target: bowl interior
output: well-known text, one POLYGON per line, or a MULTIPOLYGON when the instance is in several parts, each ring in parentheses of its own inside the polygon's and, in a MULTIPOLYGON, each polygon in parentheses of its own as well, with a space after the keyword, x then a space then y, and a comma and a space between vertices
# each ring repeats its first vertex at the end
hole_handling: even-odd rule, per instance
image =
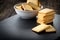
MULTIPOLYGON (((19 3, 15 5, 14 4, 14 9, 19 10, 15 7, 17 6, 20 6, 22 4, 27 3, 25 2, 23 3, 19 3)), ((43 9, 43 6, 41 4, 41 9, 43 9)), ((38 10, 32 10, 35 11, 40 11, 38 10)), ((24 11, 23 9, 22 11, 24 11)))

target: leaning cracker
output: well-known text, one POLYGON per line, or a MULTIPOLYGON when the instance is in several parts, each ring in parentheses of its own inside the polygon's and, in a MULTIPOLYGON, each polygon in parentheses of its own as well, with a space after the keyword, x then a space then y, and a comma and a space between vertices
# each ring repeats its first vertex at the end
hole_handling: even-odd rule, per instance
POLYGON ((32 3, 37 6, 38 6, 38 0, 27 0, 27 3, 31 2, 32 3))
POLYGON ((37 10, 40 10, 41 8, 30 2, 28 3, 33 9, 37 10))
POLYGON ((50 27, 49 26, 49 25, 42 24, 37 26, 31 29, 33 30, 31 31, 40 32, 50 27))
POLYGON ((47 32, 56 32, 56 30, 53 26, 49 25, 50 27, 45 30, 47 32))

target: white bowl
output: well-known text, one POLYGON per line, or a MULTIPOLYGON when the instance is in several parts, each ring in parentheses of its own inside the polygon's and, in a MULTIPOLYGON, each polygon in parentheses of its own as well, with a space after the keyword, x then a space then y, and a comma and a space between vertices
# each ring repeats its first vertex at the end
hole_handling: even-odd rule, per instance
MULTIPOLYGON (((38 12, 38 10, 28 11, 20 10, 16 9, 16 6, 18 6, 22 4, 23 3, 19 3, 19 4, 14 5, 14 8, 17 14, 20 15, 21 18, 26 19, 30 19, 36 16, 38 12)), ((42 7, 41 6, 41 8, 42 8, 42 7)))

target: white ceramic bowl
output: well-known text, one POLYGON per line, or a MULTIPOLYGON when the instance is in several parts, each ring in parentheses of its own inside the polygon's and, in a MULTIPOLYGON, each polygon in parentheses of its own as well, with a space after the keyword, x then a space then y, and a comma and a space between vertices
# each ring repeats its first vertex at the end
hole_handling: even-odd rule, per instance
POLYGON ((14 5, 14 8, 17 14, 20 15, 21 18, 26 19, 30 19, 36 16, 38 12, 38 10, 28 11, 20 10, 16 9, 16 6, 18 6, 22 4, 23 3, 19 3, 19 4, 14 5))

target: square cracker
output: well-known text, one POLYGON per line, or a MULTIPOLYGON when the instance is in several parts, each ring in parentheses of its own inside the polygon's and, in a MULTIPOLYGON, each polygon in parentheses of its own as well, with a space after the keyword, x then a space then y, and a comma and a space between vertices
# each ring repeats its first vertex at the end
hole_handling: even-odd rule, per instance
POLYGON ((40 9, 39 13, 48 14, 50 14, 50 12, 54 12, 54 10, 52 9, 46 8, 41 10, 40 9))
POLYGON ((41 8, 30 2, 28 3, 33 9, 37 10, 40 10, 41 8))
POLYGON ((37 23, 41 24, 45 24, 53 22, 53 19, 45 20, 37 19, 37 23))
POLYGON ((36 17, 38 17, 38 19, 45 20, 54 19, 54 15, 50 15, 44 16, 40 14, 36 17))
POLYGON ((37 6, 38 6, 38 0, 27 0, 27 3, 31 2, 32 3, 37 6))
POLYGON ((33 30, 31 31, 40 32, 50 27, 49 26, 49 25, 42 24, 37 26, 31 29, 33 30))
POLYGON ((52 25, 48 25, 51 26, 44 31, 48 32, 56 32, 56 30, 52 25))

